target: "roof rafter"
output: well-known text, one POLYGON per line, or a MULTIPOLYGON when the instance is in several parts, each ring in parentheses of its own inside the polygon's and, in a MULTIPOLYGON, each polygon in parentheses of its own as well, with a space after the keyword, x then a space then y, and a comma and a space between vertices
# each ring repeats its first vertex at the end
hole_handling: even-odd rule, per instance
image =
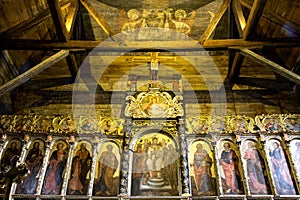
POLYGON ((242 64, 244 60, 244 56, 239 53, 241 52, 237 51, 236 50, 234 57, 232 65, 230 68, 228 75, 228 78, 230 82, 232 82, 236 80, 238 78, 242 64))
POLYGON ((241 39, 243 36, 243 32, 246 25, 246 21, 244 16, 243 14, 242 7, 239 1, 237 0, 233 0, 233 4, 232 2, 233 7, 233 11, 236 23, 240 37, 241 39))
POLYGON ((241 55, 250 58, 254 61, 264 66, 269 67, 276 73, 299 85, 300 85, 300 76, 297 74, 273 62, 254 52, 250 50, 245 48, 241 48, 241 55))
POLYGON ((224 0, 222 5, 218 11, 218 12, 214 17, 207 28, 203 34, 200 38, 199 40, 201 45, 202 44, 207 40, 209 39, 216 27, 220 21, 222 17, 228 8, 230 4, 230 0, 224 0))
POLYGON ((68 31, 69 35, 68 39, 70 39, 73 32, 74 25, 79 6, 79 1, 77 0, 73 0, 71 3, 70 7, 69 8, 69 12, 67 14, 65 22, 67 31, 68 31))
MULTIPOLYGON (((58 36, 60 42, 67 42, 71 36, 71 32, 68 32, 66 24, 64 18, 63 18, 60 4, 58 0, 47 0, 50 10, 54 23, 58 36)), ((66 58, 68 65, 69 69, 72 76, 75 80, 75 78, 77 74, 78 68, 75 56, 71 54, 66 58)), ((71 23, 70 30, 71 30, 75 20, 77 8, 76 4, 78 4, 77 0, 73 0, 71 3, 71 7, 72 6, 70 10, 71 14, 69 15, 74 16, 67 22, 71 23)))
POLYGON ((7 93, 8 92, 23 84, 38 74, 64 58, 69 55, 69 51, 67 50, 62 50, 57 53, 46 59, 37 65, 20 75, 5 83, 4 85, 0 86, 0 97, 7 93))
POLYGON ((57 0, 47 0, 51 14, 51 15, 53 19, 54 23, 58 36, 60 42, 66 42, 68 38, 68 31, 67 31, 63 16, 62 17, 62 13, 59 1, 57 0))
POLYGON ((96 21, 98 24, 103 30, 107 35, 107 36, 111 37, 116 34, 114 32, 112 29, 107 23, 100 15, 93 6, 88 0, 80 0, 81 3, 87 10, 96 21))
POLYGON ((251 9, 250 14, 247 20, 247 21, 243 34, 245 40, 250 40, 254 38, 255 36, 256 27, 257 27, 260 18, 261 18, 264 8, 266 4, 266 0, 254 0, 254 2, 251 9))

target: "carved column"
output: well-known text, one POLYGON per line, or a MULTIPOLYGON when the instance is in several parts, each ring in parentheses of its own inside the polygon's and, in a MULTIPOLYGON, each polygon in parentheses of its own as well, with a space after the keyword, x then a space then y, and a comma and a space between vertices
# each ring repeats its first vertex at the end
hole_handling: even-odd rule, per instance
MULTIPOLYGON (((46 141, 45 146, 45 151, 42 167, 41 167, 38 179, 38 183, 36 191, 37 196, 38 195, 40 195, 42 190, 44 178, 45 176, 48 164, 48 161, 50 154, 51 147, 53 146, 53 141, 51 145, 51 141, 46 141)), ((52 138, 50 135, 51 139, 52 141, 52 138)))
POLYGON ((179 138, 179 145, 180 163, 181 175, 182 191, 182 195, 185 196, 190 196, 190 189, 189 170, 188 163, 187 146, 186 135, 185 130, 186 130, 185 126, 184 119, 180 118, 177 125, 179 138))
POLYGON ((65 172, 63 176, 63 181, 61 193, 62 196, 66 196, 68 185, 68 180, 70 176, 72 164, 72 157, 74 153, 75 146, 77 145, 77 142, 73 143, 75 142, 69 142, 70 149, 69 152, 67 162, 65 168, 65 172))
POLYGON ((267 152, 266 139, 264 135, 260 135, 260 140, 259 140, 261 145, 259 146, 261 150, 262 157, 264 161, 264 162, 266 165, 266 169, 268 176, 270 184, 272 194, 276 195, 277 193, 277 191, 275 187, 275 184, 271 170, 271 168, 268 158, 267 152))
MULTIPOLYGON (((216 165, 216 166, 220 166, 218 152, 217 140, 219 139, 219 133, 213 133, 212 136, 212 147, 213 145, 212 153, 214 156, 215 161, 216 165)), ((220 167, 215 167, 217 178, 216 176, 217 194, 219 197, 222 193, 223 195, 222 185, 220 169, 220 167)))
POLYGON ((99 140, 97 136, 94 140, 93 145, 93 158, 91 167, 90 172, 91 176, 90 177, 89 185, 88 189, 89 187, 87 194, 90 197, 94 196, 93 195, 93 191, 95 176, 96 169, 97 163, 97 158, 99 151, 99 140))
POLYGON ((122 196, 127 196, 128 194, 128 178, 129 160, 129 142, 131 137, 132 127, 132 120, 129 118, 127 118, 125 122, 123 142, 123 150, 121 155, 120 170, 120 180, 119 195, 122 196))
MULTIPOLYGON (((240 155, 237 157, 241 158, 239 160, 240 164, 240 168, 241 180, 243 186, 244 194, 248 195, 252 194, 251 193, 248 180, 249 177, 247 175, 246 167, 243 162, 241 144, 241 136, 239 134, 241 133, 234 133, 236 134, 235 141, 236 145, 237 143, 238 151, 240 152, 236 152, 240 155)), ((244 139, 244 143, 245 141, 247 139, 244 139)))

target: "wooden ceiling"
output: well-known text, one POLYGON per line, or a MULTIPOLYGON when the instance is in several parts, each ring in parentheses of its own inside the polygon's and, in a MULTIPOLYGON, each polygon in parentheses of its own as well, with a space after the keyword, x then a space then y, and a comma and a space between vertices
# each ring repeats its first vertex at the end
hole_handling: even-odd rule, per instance
MULTIPOLYGON (((118 0, 114 1, 100 0, 43 0, 39 1, 29 0, 1 1, 0 36, 1 41, 0 46, 8 61, 5 66, 10 69, 11 76, 3 74, 4 78, 0 87, 0 94, 3 98, 10 92, 29 81, 37 83, 56 78, 70 78, 74 81, 81 68, 86 68, 87 62, 92 73, 98 73, 93 71, 100 70, 103 75, 94 79, 98 82, 100 89, 104 91, 125 91, 126 78, 129 73, 137 74, 141 82, 146 80, 149 72, 145 61, 133 62, 133 57, 145 56, 149 52, 160 52, 159 56, 171 56, 176 57, 176 61, 163 61, 159 77, 167 83, 167 79, 174 73, 182 74, 185 91, 198 91, 209 90, 207 83, 218 80, 229 85, 230 89, 268 87, 267 80, 276 80, 285 81, 291 88, 300 85, 299 49, 300 43, 300 2, 288 0, 208 0, 204 1, 184 0, 166 0, 160 1, 154 0, 130 1, 118 0), (146 39, 132 38, 125 38, 122 29, 126 23, 131 21, 126 14, 133 9, 139 14, 136 20, 141 20, 135 27, 142 32, 142 19, 157 20, 160 13, 164 13, 165 23, 167 10, 170 14, 169 32, 176 32, 177 10, 184 11, 186 15, 181 22, 188 24, 191 29, 186 38, 153 36, 154 32, 149 31, 151 36, 146 39), (263 84, 249 85, 246 78, 264 78, 263 84), (148 14, 144 16, 146 10, 148 14), (190 60, 198 64, 193 64, 190 60), (243 87, 243 83, 248 86, 243 87)), ((151 30, 158 30, 155 24, 151 30)), ((221 86, 217 81, 215 89, 221 86)), ((64 88, 70 88, 67 82, 64 88)))

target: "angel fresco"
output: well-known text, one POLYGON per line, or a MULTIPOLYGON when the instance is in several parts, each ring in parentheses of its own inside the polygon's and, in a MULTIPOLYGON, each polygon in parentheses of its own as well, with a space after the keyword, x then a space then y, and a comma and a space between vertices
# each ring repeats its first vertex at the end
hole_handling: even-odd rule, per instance
POLYGON ((267 194, 269 189, 267 186, 266 182, 267 178, 264 175, 265 166, 261 157, 258 151, 255 146, 255 143, 252 141, 248 141, 244 143, 245 147, 241 149, 245 149, 245 150, 242 157, 245 162, 246 166, 246 171, 247 173, 249 186, 251 194, 267 194))
POLYGON ((23 194, 34 194, 37 186, 40 171, 42 166, 44 155, 44 142, 40 140, 36 140, 32 142, 31 147, 26 157, 25 162, 25 163, 27 167, 30 172, 30 174, 24 178, 22 183, 18 185, 16 192, 16 193, 23 194))
POLYGON ((63 176, 65 169, 66 164, 68 155, 68 150, 67 145, 65 141, 60 140, 54 144, 54 146, 55 150, 51 154, 44 181, 42 192, 42 194, 52 195, 56 195, 60 194, 61 187, 63 182, 63 176))
POLYGON ((219 161, 223 171, 222 178, 223 192, 226 194, 240 194, 244 191, 243 190, 241 179, 241 174, 239 168, 239 159, 233 147, 234 145, 230 142, 226 141, 222 143, 222 145, 223 149, 220 156, 220 160, 219 161))
POLYGON ((189 161, 190 161, 191 171, 192 189, 194 197, 195 196, 210 195, 214 195, 215 193, 215 176, 212 167, 214 163, 213 160, 211 153, 212 153, 207 143, 202 141, 193 144, 190 149, 189 161))
POLYGON ((279 143, 279 141, 275 140, 269 140, 267 144, 268 148, 268 152, 271 170, 273 177, 277 193, 281 195, 292 195, 296 194, 293 182, 291 177, 289 167, 288 169, 286 158, 284 153, 279 143))

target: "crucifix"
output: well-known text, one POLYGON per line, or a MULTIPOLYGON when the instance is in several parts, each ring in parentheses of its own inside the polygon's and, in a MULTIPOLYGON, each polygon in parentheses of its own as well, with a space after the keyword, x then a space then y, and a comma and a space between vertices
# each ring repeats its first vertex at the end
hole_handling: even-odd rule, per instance
POLYGON ((141 56, 133 57, 132 61, 146 61, 150 70, 149 73, 149 78, 151 81, 151 88, 156 88, 158 85, 158 74, 160 63, 160 61, 176 61, 176 57, 172 56, 158 56, 159 52, 149 52, 150 56, 141 56))

